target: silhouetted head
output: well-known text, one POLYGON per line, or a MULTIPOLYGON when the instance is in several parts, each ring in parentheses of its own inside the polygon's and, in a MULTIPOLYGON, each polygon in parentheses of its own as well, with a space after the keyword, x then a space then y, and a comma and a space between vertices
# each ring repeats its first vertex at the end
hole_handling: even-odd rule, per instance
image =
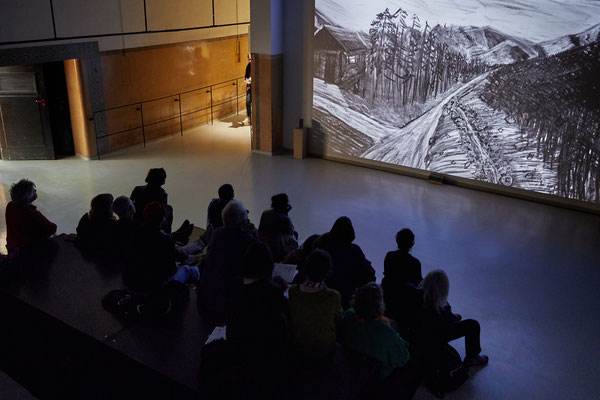
POLYGON ((166 172, 164 168, 153 168, 148 171, 148 173, 145 182, 153 186, 161 186, 165 184, 167 176, 166 172))
POLYGON ((398 246, 398 249, 406 252, 410 251, 414 244, 415 237, 412 231, 409 228, 405 228, 399 231, 398 231, 395 237, 396 242, 398 246))
POLYGON ((266 244, 259 242, 249 246, 244 256, 244 261, 242 273, 244 278, 257 279, 270 279, 273 273, 274 265, 270 250, 266 244))
POLYGON ((423 281, 423 296, 425 308, 435 311, 439 313, 446 304, 449 291, 449 281, 446 273, 442 270, 437 269, 432 271, 427 274, 423 281))
POLYGON ((145 225, 152 228, 159 228, 163 224, 166 214, 165 206, 160 202, 154 201, 147 204, 144 208, 142 214, 143 220, 145 225))
POLYGON ((111 219, 113 215, 113 211, 112 207, 113 201, 113 196, 108 193, 103 193, 105 194, 100 194, 94 197, 91 202, 91 208, 89 212, 90 219, 98 220, 111 219))
POLYGON ((11 186, 10 190, 10 194, 11 200, 15 203, 19 204, 26 205, 30 204, 37 199, 37 193, 35 183, 27 179, 21 179, 16 183, 11 186))
POLYGON ((324 281, 331 269, 331 259, 329 253, 320 249, 316 249, 307 257, 305 265, 305 273, 308 279, 313 282, 319 282, 324 281))
POLYGON ((356 289, 351 303, 357 315, 361 318, 367 321, 373 320, 383 315, 385 311, 385 305, 383 299, 383 292, 381 288, 378 284, 372 282, 356 289))
POLYGON ((287 194, 283 193, 282 193, 272 196, 271 201, 271 207, 276 211, 282 213, 286 213, 286 214, 290 211, 292 207, 289 204, 289 200, 287 194))
POLYGON ((130 198, 126 196, 119 196, 114 200, 113 205, 113 211, 118 215, 120 219, 125 219, 132 220, 135 214, 136 210, 134 205, 130 198))
POLYGON ((228 202, 234 198, 234 190, 232 185, 230 184, 224 184, 218 188, 218 195, 220 199, 226 202, 228 202))
POLYGON ((330 230, 331 238, 334 242, 349 244, 353 242, 355 238, 355 232, 351 220, 346 216, 342 216, 337 219, 330 230))
POLYGON ((232 200, 224 207, 221 215, 224 226, 230 228, 242 228, 246 224, 248 220, 247 211, 240 201, 232 200))

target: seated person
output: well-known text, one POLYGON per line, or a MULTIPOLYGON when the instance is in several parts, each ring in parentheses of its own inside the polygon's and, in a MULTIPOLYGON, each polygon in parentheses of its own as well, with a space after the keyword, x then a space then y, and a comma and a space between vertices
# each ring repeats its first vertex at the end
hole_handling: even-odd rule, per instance
POLYGON ((411 230, 406 228, 399 231, 395 237, 398 249, 387 253, 384 263, 384 277, 381 284, 383 290, 387 316, 401 323, 406 323, 407 327, 413 325, 415 318, 421 307, 422 303, 422 292, 418 287, 423 279, 421 273, 421 262, 409 253, 414 244, 414 235, 411 230))
POLYGON ((218 188, 218 192, 219 198, 212 200, 209 205, 208 209, 207 222, 207 226, 212 225, 215 230, 223 225, 223 223, 221 215, 224 208, 229 202, 234 199, 234 190, 232 184, 224 184, 218 188))
POLYGON ((280 356, 288 344, 287 321, 287 301, 283 295, 282 287, 273 283, 272 278, 274 265, 268 247, 263 243, 258 242, 249 246, 244 256, 242 271, 243 281, 240 294, 236 301, 232 315, 227 325, 227 340, 235 344, 245 353, 252 353, 258 357, 273 356, 280 356))
POLYGON ((82 249, 89 251, 105 254, 111 251, 113 246, 113 238, 115 226, 115 219, 113 215, 113 195, 106 193, 95 196, 92 200, 90 211, 82 216, 76 229, 77 237, 75 240, 75 244, 82 249))
POLYGON ((7 204, 5 218, 6 218, 7 240, 6 246, 9 254, 17 254, 19 250, 32 246, 46 240, 56 233, 57 225, 48 220, 32 203, 37 199, 37 191, 34 183, 26 179, 21 179, 20 181, 12 185, 10 189, 11 201, 7 204))
POLYGON ((317 239, 321 236, 317 234, 313 234, 306 239, 302 245, 295 250, 288 254, 288 255, 283 261, 283 263, 288 264, 292 264, 297 266, 297 273, 293 280, 293 283, 303 283, 306 277, 305 274, 305 266, 308 256, 315 250, 317 239))
POLYGON ((226 323, 235 301, 235 297, 242 285, 242 273, 243 257, 249 246, 258 241, 249 222, 246 209, 239 201, 231 200, 223 210, 222 214, 223 226, 215 230, 211 236, 201 269, 201 277, 198 287, 198 300, 202 309, 207 312, 207 316, 214 324, 221 325, 226 323))
POLYGON ((304 270, 305 278, 303 283, 292 285, 289 290, 290 325, 294 350, 300 357, 315 358, 323 357, 332 354, 335 349, 336 339, 336 328, 340 321, 343 312, 340 295, 337 291, 327 288, 324 281, 331 268, 331 260, 329 254, 322 250, 316 249, 307 258, 304 270))
POLYGON ((447 306, 447 299, 449 292, 449 281, 445 272, 441 270, 434 270, 429 272, 423 281, 424 303, 419 336, 423 340, 427 340, 427 345, 423 347, 432 352, 426 356, 430 360, 435 360, 436 356, 435 352, 439 351, 448 342, 465 336, 465 344, 466 356, 463 363, 466 367, 485 365, 488 361, 488 357, 480 354, 480 324, 475 320, 469 319, 458 322, 447 306))
POLYGON ((383 316, 384 310, 383 295, 380 286, 375 283, 370 283, 357 289, 352 300, 352 307, 344 313, 342 324, 342 341, 345 346, 361 354, 376 360, 380 363, 379 378, 387 378, 398 368, 405 366, 410 360, 408 343, 391 327, 388 319, 383 316))
POLYGON ((344 216, 337 219, 334 224, 329 233, 321 236, 318 240, 317 246, 330 254, 332 261, 332 272, 326 281, 327 286, 338 291, 341 296, 342 305, 346 310, 349 306, 349 302, 356 288, 360 287, 370 282, 375 281, 375 272, 369 260, 367 260, 364 254, 359 246, 353 243, 355 236, 355 232, 350 218, 344 216))
POLYGON ((135 244, 136 258, 125 266, 123 277, 126 287, 133 292, 147 294, 161 290, 171 279, 184 283, 196 282, 199 278, 198 268, 186 265, 178 266, 176 262, 177 251, 174 240, 170 234, 164 233, 161 229, 166 213, 165 207, 159 202, 150 202, 143 211, 143 224, 135 244))
POLYGON ((271 209, 266 210, 262 213, 258 230, 260 239, 270 247, 275 262, 279 262, 285 258, 291 251, 297 249, 298 245, 297 239, 298 235, 288 214, 292 207, 289 203, 288 196, 284 193, 275 195, 271 197, 271 209))
POLYGON ((165 221, 161 227, 166 233, 171 233, 173 218, 173 208, 168 203, 168 195, 162 187, 166 182, 167 175, 164 168, 153 168, 148 171, 146 179, 145 178, 146 185, 142 186, 136 186, 132 192, 130 198, 135 206, 136 212, 133 220, 140 225, 143 221, 142 213, 146 205, 155 201, 162 203, 166 211, 165 221))
POLYGON ((119 218, 114 225, 114 236, 113 236, 116 252, 125 253, 132 253, 135 241, 140 232, 140 227, 132 221, 137 210, 136 209, 131 200, 125 196, 118 196, 113 203, 113 211, 119 218))

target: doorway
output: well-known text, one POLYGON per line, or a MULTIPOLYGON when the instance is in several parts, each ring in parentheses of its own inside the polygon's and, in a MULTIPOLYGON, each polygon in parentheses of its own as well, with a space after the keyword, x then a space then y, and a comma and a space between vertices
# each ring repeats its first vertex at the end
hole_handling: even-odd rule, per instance
POLYGON ((23 65, 0 67, 0 153, 2 159, 10 160, 51 159, 74 155, 74 148, 64 66, 62 60, 41 64, 23 65))

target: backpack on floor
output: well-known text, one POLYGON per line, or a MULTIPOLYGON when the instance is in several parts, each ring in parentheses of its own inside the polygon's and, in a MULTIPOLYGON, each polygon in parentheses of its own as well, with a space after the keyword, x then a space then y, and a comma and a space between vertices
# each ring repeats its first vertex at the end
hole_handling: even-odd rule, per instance
POLYGON ((444 393, 454 391, 460 387, 469 377, 467 367, 464 366, 462 360, 458 351, 448 344, 445 344, 441 349, 437 364, 427 381, 428 386, 435 396, 439 398, 444 398, 444 393))

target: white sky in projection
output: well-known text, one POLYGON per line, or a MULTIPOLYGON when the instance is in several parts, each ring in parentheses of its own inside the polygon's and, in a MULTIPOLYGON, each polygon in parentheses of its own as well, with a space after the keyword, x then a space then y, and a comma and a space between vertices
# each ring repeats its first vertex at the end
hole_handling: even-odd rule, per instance
POLYGON ((592 26, 600 23, 600 0, 498 0, 494 1, 476 0, 316 0, 316 7, 322 9, 327 16, 343 27, 367 31, 376 13, 388 8, 393 12, 401 7, 411 15, 416 13, 422 22, 428 21, 430 25, 443 24, 462 26, 490 26, 506 34, 529 40, 536 43, 568 34, 579 33, 592 26))

